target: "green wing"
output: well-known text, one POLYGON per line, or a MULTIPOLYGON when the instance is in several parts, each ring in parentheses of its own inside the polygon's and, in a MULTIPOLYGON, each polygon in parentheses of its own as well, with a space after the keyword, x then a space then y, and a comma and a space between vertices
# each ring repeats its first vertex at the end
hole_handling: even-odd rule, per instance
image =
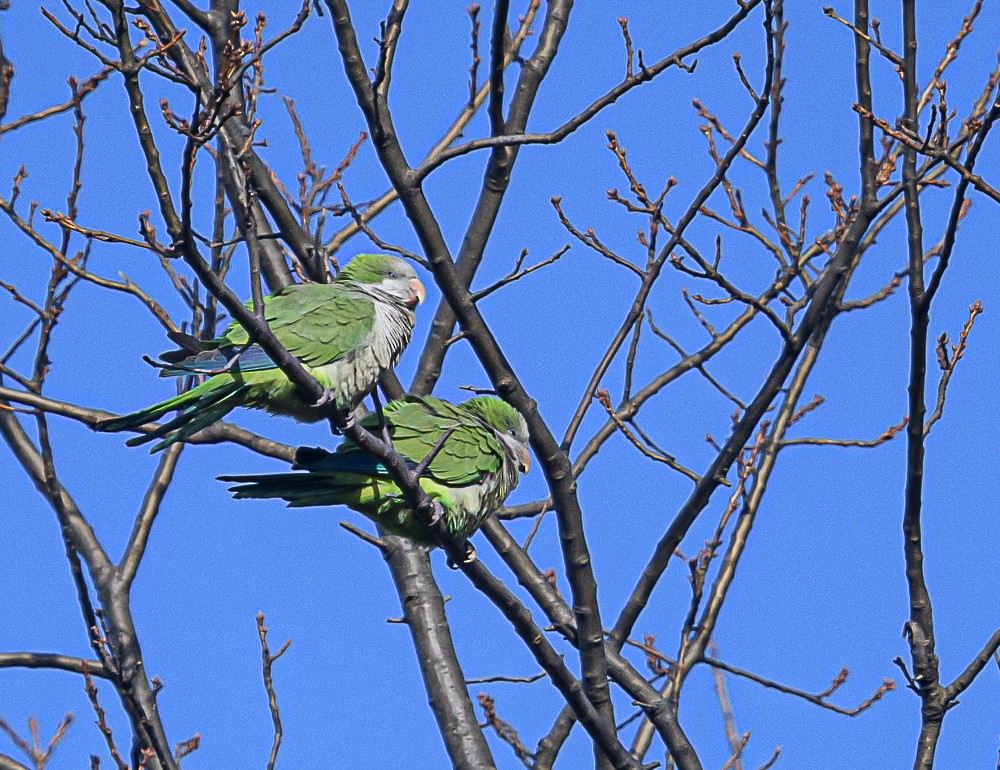
MULTIPOLYGON (((342 358, 356 347, 373 328, 376 313, 374 301, 366 295, 346 288, 341 284, 292 284, 267 297, 264 302, 265 318, 275 336, 290 353, 307 365, 313 367, 324 366, 342 358)), ((212 347, 239 346, 246 344, 248 336, 242 326, 234 321, 226 330, 222 336, 212 342, 212 347)))
MULTIPOLYGON (((496 473, 501 468, 503 451, 493 432, 469 414, 448 403, 432 397, 407 396, 403 400, 392 402, 386 407, 385 416, 395 450, 414 462, 419 462, 427 456, 448 431, 453 431, 428 467, 425 475, 439 483, 454 487, 461 487, 475 484, 488 474, 496 473)), ((379 418, 372 412, 361 421, 367 428, 377 432, 379 418)), ((348 441, 337 448, 337 453, 361 453, 357 446, 348 441)))

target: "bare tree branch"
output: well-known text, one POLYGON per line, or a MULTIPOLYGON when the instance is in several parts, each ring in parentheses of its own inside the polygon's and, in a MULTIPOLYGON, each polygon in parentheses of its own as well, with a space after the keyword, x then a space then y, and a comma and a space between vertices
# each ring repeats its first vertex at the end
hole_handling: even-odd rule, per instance
POLYGON ((0 654, 0 668, 14 667, 35 668, 46 668, 62 670, 80 674, 87 674, 106 679, 111 679, 112 675, 99 660, 90 660, 52 653, 28 652, 8 652, 0 654))

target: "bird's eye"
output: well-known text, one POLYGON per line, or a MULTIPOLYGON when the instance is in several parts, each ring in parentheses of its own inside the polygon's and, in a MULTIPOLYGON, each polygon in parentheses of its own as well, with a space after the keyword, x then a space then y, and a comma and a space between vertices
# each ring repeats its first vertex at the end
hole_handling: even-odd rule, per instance
POLYGON ((393 279, 397 277, 397 274, 393 271, 389 271, 385 274, 387 278, 393 279))
POLYGON ((508 432, 510 436, 515 437, 516 437, 516 431, 513 429, 509 429, 508 432))

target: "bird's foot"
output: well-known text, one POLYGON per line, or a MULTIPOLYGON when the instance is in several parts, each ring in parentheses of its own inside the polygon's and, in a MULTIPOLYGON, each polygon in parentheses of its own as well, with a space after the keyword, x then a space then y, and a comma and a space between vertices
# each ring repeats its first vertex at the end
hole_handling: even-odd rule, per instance
MULTIPOLYGON (((462 565, 467 565, 477 561, 477 552, 470 542, 464 541, 463 545, 465 550, 465 554, 461 562, 462 565)), ((459 569, 459 567, 449 556, 446 563, 448 567, 453 570, 459 569)))
MULTIPOLYGON (((339 415, 339 419, 332 415, 327 415, 327 418, 335 435, 342 435, 344 430, 352 427, 355 423, 355 418, 352 410, 337 409, 339 415), (342 426, 338 423, 343 422, 342 426)), ((319 399, 311 405, 313 408, 325 411, 328 406, 332 404, 336 406, 337 402, 335 391, 326 387, 319 399)))
POLYGON ((332 403, 336 403, 336 396, 333 390, 329 388, 324 388, 323 392, 317 401, 312 405, 314 408, 321 409, 332 403))
POLYGON ((432 500, 432 513, 429 524, 431 528, 435 528, 443 519, 445 515, 445 510, 442 504, 437 500, 432 500))

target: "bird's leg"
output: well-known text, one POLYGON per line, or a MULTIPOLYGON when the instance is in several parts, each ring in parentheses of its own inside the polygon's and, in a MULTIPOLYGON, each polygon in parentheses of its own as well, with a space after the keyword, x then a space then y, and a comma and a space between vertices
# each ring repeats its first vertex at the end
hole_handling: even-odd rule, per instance
POLYGON ((438 526, 445 516, 445 509, 439 500, 433 499, 435 500, 431 500, 432 508, 432 512, 429 525, 432 529, 438 526))
MULTIPOLYGON (((310 406, 316 409, 322 410, 330 404, 336 405, 336 394, 332 388, 324 388, 323 392, 319 399, 310 406)), ((355 422, 353 411, 338 409, 344 428, 349 428, 353 426, 355 422)), ((334 435, 341 435, 343 432, 337 424, 337 421, 331 416, 329 419, 334 435)))
POLYGON ((323 392, 317 401, 312 404, 313 408, 321 409, 331 403, 335 403, 336 396, 333 390, 329 388, 324 388, 323 392))
POLYGON ((378 394, 378 385, 376 384, 373 388, 370 395, 373 401, 383 442, 391 449, 393 448, 392 440, 385 417, 381 400, 378 394))
MULTIPOLYGON (((442 522, 446 512, 444 507, 438 499, 431 500, 432 508, 431 517, 427 527, 433 532, 442 522)), ((461 560, 460 564, 469 564, 473 562, 477 559, 477 554, 475 549, 468 540, 463 540, 461 544, 464 550, 464 554, 461 560)), ((447 564, 450 569, 457 570, 460 566, 455 563, 449 554, 447 558, 447 564)))
MULTIPOLYGON (((355 418, 353 412, 348 410, 338 410, 340 422, 342 421, 344 430, 350 428, 355 424, 355 418)), ((322 408, 329 403, 333 402, 334 398, 330 390, 326 389, 320 399, 311 406, 318 408, 322 408)), ((333 434, 338 436, 343 435, 344 431, 338 423, 337 417, 333 415, 328 415, 327 420, 333 434)))
MULTIPOLYGON (((464 564, 470 564, 478 559, 476 550, 468 540, 463 542, 465 550, 465 554, 461 563, 464 564)), ((449 556, 446 561, 448 567, 453 570, 459 569, 459 566, 449 556)))

